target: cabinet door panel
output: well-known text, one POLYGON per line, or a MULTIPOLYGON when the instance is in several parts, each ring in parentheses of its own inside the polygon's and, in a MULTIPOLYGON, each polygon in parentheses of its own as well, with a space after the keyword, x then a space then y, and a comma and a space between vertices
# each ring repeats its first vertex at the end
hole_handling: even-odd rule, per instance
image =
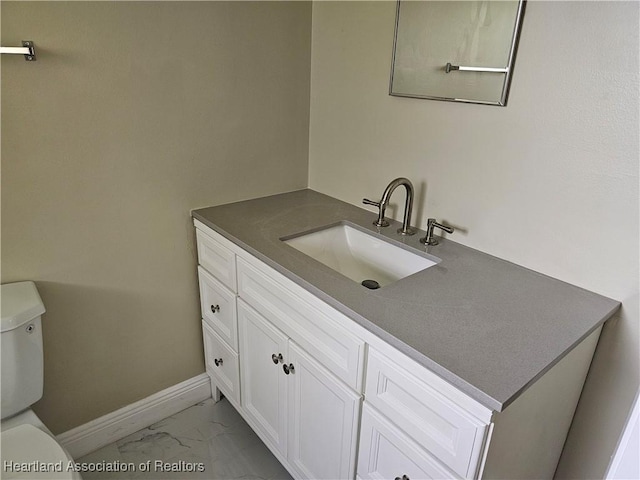
POLYGON ((288 459, 303 478, 320 479, 354 479, 356 450, 357 428, 361 397, 343 384, 328 371, 299 347, 290 341, 288 359, 284 361, 294 365, 294 370, 288 375, 289 409, 289 434, 288 459))
POLYGON ((361 426, 359 459, 358 464, 358 478, 365 480, 387 480, 399 478, 405 478, 411 480, 434 479, 454 479, 459 477, 447 469, 398 429, 366 404, 363 410, 361 426))
POLYGON ((242 392, 241 403, 246 413, 253 421, 254 426, 281 452, 286 455, 286 432, 287 419, 286 376, 283 371, 281 362, 275 364, 272 360, 272 354, 282 354, 286 359, 287 337, 265 320, 242 300, 238 300, 238 314, 240 347, 241 384, 242 392))

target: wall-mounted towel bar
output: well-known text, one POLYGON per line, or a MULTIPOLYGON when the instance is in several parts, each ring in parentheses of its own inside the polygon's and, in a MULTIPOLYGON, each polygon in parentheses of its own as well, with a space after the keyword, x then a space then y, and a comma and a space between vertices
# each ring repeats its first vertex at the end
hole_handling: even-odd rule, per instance
POLYGON ((34 41, 22 41, 22 47, 0 47, 0 54, 20 54, 24 55, 26 61, 36 61, 35 46, 34 41))
POLYGON ((452 65, 451 63, 447 63, 445 67, 445 72, 448 73, 455 70, 460 71, 484 72, 493 73, 507 73, 509 68, 503 68, 481 67, 476 67, 464 66, 452 65))

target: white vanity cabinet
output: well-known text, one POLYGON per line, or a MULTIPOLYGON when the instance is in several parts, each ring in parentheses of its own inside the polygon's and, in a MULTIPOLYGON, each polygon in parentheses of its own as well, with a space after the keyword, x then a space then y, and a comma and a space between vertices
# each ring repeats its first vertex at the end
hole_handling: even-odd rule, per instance
POLYGON ((238 310, 241 363, 242 406, 251 425, 287 459, 291 470, 300 478, 349 479, 354 477, 361 395, 365 342, 339 326, 340 314, 312 298, 306 298, 286 285, 287 281, 269 267, 246 255, 237 259, 237 272, 239 297, 238 310))
POLYGON ((365 342, 338 324, 346 318, 315 298, 303 299, 274 271, 208 228, 196 222, 198 243, 199 277, 206 361, 214 392, 217 388, 226 396, 265 443, 296 478, 333 479, 351 479, 355 478, 358 430, 362 400, 365 342))
POLYGON ((336 479, 353 478, 355 462, 357 431, 361 398, 268 321, 240 300, 239 319, 242 359, 241 373, 243 397, 242 406, 249 421, 267 442, 272 444, 288 461, 301 478, 336 479))
POLYGON ((512 478, 552 478, 565 440, 600 331, 593 332, 500 413, 491 410, 291 280, 195 219, 197 230, 200 286, 207 371, 211 378, 214 397, 221 391, 295 478, 382 480, 512 478))

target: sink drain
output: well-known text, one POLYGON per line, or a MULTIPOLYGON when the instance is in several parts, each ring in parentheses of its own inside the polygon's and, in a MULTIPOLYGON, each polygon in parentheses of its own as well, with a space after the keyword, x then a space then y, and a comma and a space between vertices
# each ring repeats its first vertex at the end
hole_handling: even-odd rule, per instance
POLYGON ((371 279, 366 279, 361 282, 361 286, 362 285, 367 288, 372 290, 380 288, 380 284, 376 281, 371 279))

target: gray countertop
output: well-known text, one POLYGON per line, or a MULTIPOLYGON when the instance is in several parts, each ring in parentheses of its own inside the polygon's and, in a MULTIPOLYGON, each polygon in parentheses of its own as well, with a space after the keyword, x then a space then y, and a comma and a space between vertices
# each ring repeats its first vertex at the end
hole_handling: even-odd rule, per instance
POLYGON ((370 331, 442 377, 490 409, 501 411, 565 355, 619 309, 618 302, 445 239, 438 246, 426 247, 418 242, 424 231, 409 237, 396 235, 397 222, 392 221, 390 227, 379 229, 372 225, 376 214, 308 189, 263 198, 196 210, 191 213, 194 217, 308 290, 370 331), (344 220, 356 224, 373 233, 441 258, 441 263, 377 290, 369 290, 284 243, 280 238, 344 220))

